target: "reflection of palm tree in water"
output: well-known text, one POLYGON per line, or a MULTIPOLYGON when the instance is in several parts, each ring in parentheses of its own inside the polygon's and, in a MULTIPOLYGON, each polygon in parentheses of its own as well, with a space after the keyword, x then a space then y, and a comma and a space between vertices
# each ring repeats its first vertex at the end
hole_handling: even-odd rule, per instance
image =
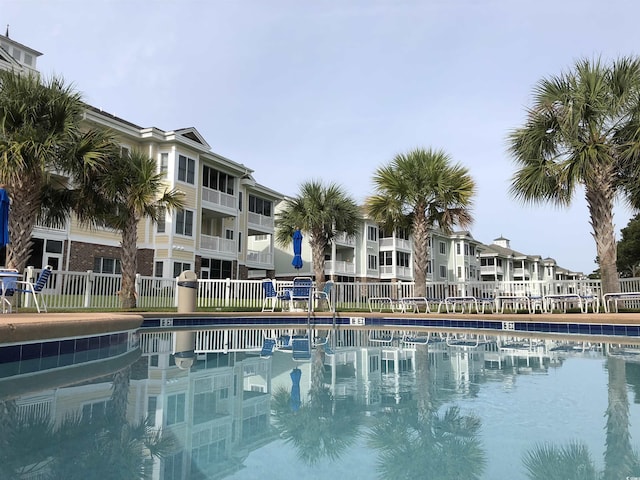
POLYGON ((105 415, 93 418, 83 417, 81 412, 68 415, 56 426, 48 415, 18 415, 13 401, 0 402, 0 479, 22 478, 25 473, 39 474, 39 478, 74 480, 85 480, 99 475, 102 480, 137 480, 147 478, 146 463, 148 459, 159 456, 168 451, 172 443, 168 436, 152 429, 146 420, 133 424, 127 422, 126 413, 130 374, 130 366, 114 374, 112 394, 105 415), (28 473, 25 468, 32 468, 28 473))
POLYGON ((412 479, 425 478, 438 480, 461 479, 477 479, 481 478, 486 462, 485 454, 477 436, 481 426, 479 419, 474 416, 461 414, 457 407, 450 407, 440 416, 430 389, 429 372, 428 345, 416 345, 415 365, 416 381, 416 402, 390 413, 383 413, 378 416, 369 436, 369 445, 378 450, 378 470, 380 479, 412 479))
POLYGON ((327 458, 333 461, 348 453, 349 449, 357 439, 360 422, 360 418, 354 405, 346 402, 338 402, 324 383, 324 350, 318 346, 313 353, 311 365, 311 386, 308 396, 309 400, 302 403, 296 413, 292 412, 290 392, 284 387, 274 393, 273 402, 274 409, 277 413, 276 426, 287 443, 291 443, 295 448, 300 459, 310 465, 316 464, 323 458, 327 458))
POLYGON ((523 461, 531 480, 589 480, 594 479, 613 480, 640 477, 640 460, 631 447, 629 429, 629 406, 626 385, 626 371, 624 359, 609 355, 607 362, 608 378, 608 407, 606 413, 606 447, 604 456, 605 464, 604 472, 599 476, 588 448, 580 442, 572 442, 564 447, 549 444, 539 445, 526 454, 523 461))

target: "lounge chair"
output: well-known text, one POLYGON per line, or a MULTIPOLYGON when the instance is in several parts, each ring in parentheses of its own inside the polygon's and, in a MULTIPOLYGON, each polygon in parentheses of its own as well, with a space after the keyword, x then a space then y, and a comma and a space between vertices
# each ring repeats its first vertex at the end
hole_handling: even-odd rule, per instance
POLYGON ((263 342, 263 345, 260 353, 260 357, 263 358, 270 358, 273 354, 276 344, 276 340, 272 338, 265 338, 263 342))
POLYGON ((287 301, 290 299, 288 291, 277 292, 274 285, 273 280, 269 279, 264 279, 262 282, 262 286, 264 294, 265 295, 263 300, 262 311, 263 312, 267 311, 274 312, 277 305, 279 301, 287 301))
POLYGON ((323 290, 314 292, 314 299, 318 302, 318 306, 320 301, 325 300, 327 304, 329 311, 333 312, 334 310, 331 301, 331 295, 334 285, 334 281, 327 281, 324 286, 323 290))
POLYGON ((293 360, 298 361, 309 361, 311 358, 311 352, 310 343, 308 338, 294 338, 292 341, 292 356, 293 360))
POLYGON ((46 286, 52 271, 52 266, 47 265, 41 272, 35 283, 28 281, 15 280, 8 283, 5 287, 4 297, 11 296, 16 292, 28 295, 31 294, 39 314, 43 310, 47 313, 47 306, 44 297, 39 296, 45 286, 46 286), (42 309, 41 309, 40 303, 42 303, 42 309), (41 298, 39 303, 38 298, 41 298))
POLYGON ((304 306, 303 309, 308 309, 311 303, 312 308, 312 302, 313 280, 308 277, 296 277, 293 281, 293 287, 288 292, 289 294, 290 310, 294 310, 295 306, 297 302, 302 302, 304 306))

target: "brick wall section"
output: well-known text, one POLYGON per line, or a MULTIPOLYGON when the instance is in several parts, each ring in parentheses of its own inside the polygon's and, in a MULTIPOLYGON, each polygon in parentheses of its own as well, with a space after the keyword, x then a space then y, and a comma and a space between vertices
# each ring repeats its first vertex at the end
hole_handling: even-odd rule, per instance
MULTIPOLYGON (((121 248, 117 247, 74 241, 71 246, 69 261, 69 271, 74 271, 81 272, 89 270, 93 270, 94 262, 94 258, 101 257, 119 259, 121 258, 121 248)), ((138 273, 144 276, 153 276, 153 266, 154 252, 150 249, 138 249, 137 255, 138 269, 138 273)))

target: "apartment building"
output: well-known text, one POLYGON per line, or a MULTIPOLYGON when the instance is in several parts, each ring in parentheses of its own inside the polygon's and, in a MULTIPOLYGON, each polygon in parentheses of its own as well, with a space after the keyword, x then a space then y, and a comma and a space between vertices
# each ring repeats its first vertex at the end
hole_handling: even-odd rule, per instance
MULTIPOLYGON (((194 270, 200 278, 254 279, 268 277, 288 278, 314 275, 308 239, 303 239, 303 268, 293 268, 291 248, 275 245, 275 212, 284 195, 256 182, 251 168, 213 152, 201 133, 194 127, 167 131, 152 127, 143 127, 88 105, 84 120, 87 127, 107 128, 116 135, 123 151, 142 150, 157 161, 158 171, 165 175, 167 187, 177 189, 185 193, 185 208, 177 212, 168 212, 162 222, 155 226, 147 219, 140 225, 138 243, 139 274, 174 278, 185 270, 194 270)), ((469 231, 447 233, 433 230, 429 236, 430 256, 426 278, 433 282, 459 282, 513 280, 556 280, 580 278, 583 274, 558 267, 554 259, 524 254, 511 249, 508 238, 498 237, 488 246, 474 239, 469 231)), ((324 275, 336 281, 400 282, 413 280, 413 240, 407 230, 386 231, 366 217, 359 233, 352 237, 339 233, 325 251, 324 275)), ((29 264, 39 268, 48 264, 59 270, 120 273, 119 234, 109 230, 88 230, 72 221, 61 230, 36 226, 33 234, 34 250, 29 264)), ((37 73, 36 62, 40 53, 9 38, 8 33, 0 39, 0 68, 37 73)))
MULTIPOLYGON (((192 127, 166 131, 153 127, 143 127, 88 105, 82 121, 87 128, 103 128, 109 130, 120 144, 122 153, 140 150, 156 161, 158 172, 164 174, 167 188, 182 191, 186 206, 179 211, 166 212, 164 219, 156 226, 147 218, 139 224, 138 243, 138 273, 149 276, 175 277, 185 270, 194 270, 200 278, 261 278, 274 273, 274 210, 283 195, 258 183, 253 176, 254 171, 246 166, 215 153, 199 131, 192 127)), ((120 235, 110 229, 88 229, 72 220, 62 228, 47 228, 37 225, 33 233, 34 248, 29 264, 38 268, 48 264, 57 270, 84 271, 90 270, 100 273, 120 273, 120 235)), ((0 68, 37 72, 36 60, 41 54, 6 37, 0 37, 0 68)))

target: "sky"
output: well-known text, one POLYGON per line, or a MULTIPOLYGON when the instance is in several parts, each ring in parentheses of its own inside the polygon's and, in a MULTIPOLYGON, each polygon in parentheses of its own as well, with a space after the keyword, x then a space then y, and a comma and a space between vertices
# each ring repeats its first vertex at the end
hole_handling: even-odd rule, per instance
MULTIPOLYGON (((296 196, 302 183, 313 179, 340 184, 358 203, 374 192, 372 178, 376 170, 415 148, 441 149, 469 170, 477 185, 470 231, 475 239, 486 244, 503 235, 515 251, 554 258, 561 267, 590 274, 595 268, 596 251, 583 192, 579 190, 570 208, 562 209, 549 205, 522 205, 509 194, 510 181, 516 167, 507 150, 507 134, 523 124, 535 85, 540 80, 569 70, 577 59, 600 57, 607 62, 620 56, 637 55, 640 44, 640 2, 632 0, 173 0, 0 0, 0 33, 9 25, 9 37, 42 53, 37 68, 46 76, 60 76, 75 87, 89 104, 143 127, 156 127, 168 131, 195 126, 216 153, 251 168, 257 182, 288 196, 296 196)), ((618 235, 634 214, 621 200, 616 206, 614 219, 618 235)))

